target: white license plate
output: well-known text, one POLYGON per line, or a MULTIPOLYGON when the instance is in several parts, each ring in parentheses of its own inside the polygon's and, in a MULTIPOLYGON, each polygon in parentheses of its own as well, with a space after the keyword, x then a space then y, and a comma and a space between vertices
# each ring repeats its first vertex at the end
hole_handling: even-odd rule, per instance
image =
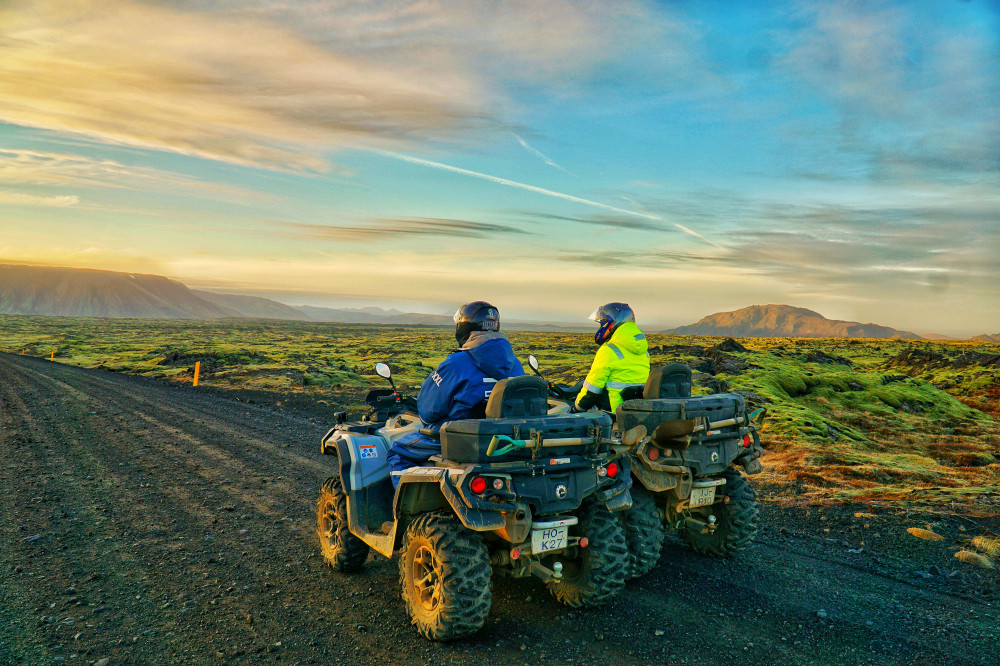
POLYGON ((715 494, 715 486, 708 486, 710 487, 693 488, 691 492, 689 503, 689 507, 697 507, 709 505, 714 502, 715 494))
POLYGON ((531 535, 532 553, 537 554, 548 551, 566 548, 567 542, 568 527, 566 526, 548 528, 533 530, 531 535))

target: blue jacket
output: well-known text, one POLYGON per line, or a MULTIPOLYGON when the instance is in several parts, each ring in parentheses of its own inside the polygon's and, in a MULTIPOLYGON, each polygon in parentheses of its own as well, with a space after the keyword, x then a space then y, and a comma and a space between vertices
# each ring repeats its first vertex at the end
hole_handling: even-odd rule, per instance
MULTIPOLYGON (((525 375, 524 370, 503 333, 474 331, 463 347, 447 357, 424 381, 417 398, 418 412, 425 425, 437 430, 447 421, 483 417, 485 404, 496 382, 501 379, 525 375)), ((387 458, 392 469, 402 470, 422 464, 432 455, 440 453, 440 443, 417 433, 398 439, 389 452, 387 458)))

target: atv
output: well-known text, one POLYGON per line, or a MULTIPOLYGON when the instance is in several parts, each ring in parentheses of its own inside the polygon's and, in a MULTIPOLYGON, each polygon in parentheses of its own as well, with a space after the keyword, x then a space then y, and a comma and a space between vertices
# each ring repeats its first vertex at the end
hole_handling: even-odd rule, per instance
POLYGON ((363 568, 371 548, 389 559, 399 551, 399 578, 404 604, 419 633, 431 640, 449 640, 473 634, 484 624, 491 606, 491 571, 516 577, 538 576, 557 600, 572 607, 597 606, 607 601, 623 589, 629 555, 622 523, 614 513, 631 507, 629 458, 612 448, 610 416, 604 413, 547 415, 546 382, 528 375, 498 381, 486 404, 485 418, 446 422, 437 433, 423 426, 413 400, 395 389, 388 366, 380 362, 375 369, 393 388, 372 390, 366 399, 372 410, 360 421, 348 422, 346 412, 337 412, 337 423, 321 440, 321 451, 336 458, 336 471, 321 487, 317 507, 317 529, 322 555, 332 568, 345 574, 363 568), (442 451, 424 466, 391 472, 385 456, 400 436, 419 431, 426 436, 439 437, 442 451))
MULTIPOLYGON (((759 429, 766 413, 763 407, 747 414, 745 399, 737 394, 721 394, 691 397, 691 369, 682 363, 653 368, 644 387, 623 391, 623 401, 616 411, 617 450, 627 452, 633 477, 632 506, 619 514, 626 532, 629 548, 628 578, 646 575, 657 564, 667 528, 677 530, 684 541, 698 554, 728 558, 746 549, 757 535, 759 508, 753 491, 736 466, 751 475, 761 472, 759 429)), ((550 411, 567 412, 580 387, 549 383, 550 411)), ((529 356, 529 364, 539 377, 537 360, 529 356)))

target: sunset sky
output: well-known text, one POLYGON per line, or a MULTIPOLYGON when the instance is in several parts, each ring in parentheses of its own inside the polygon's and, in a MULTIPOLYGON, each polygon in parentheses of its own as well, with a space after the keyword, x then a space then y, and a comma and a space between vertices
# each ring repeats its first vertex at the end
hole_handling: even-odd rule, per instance
POLYGON ((817 310, 828 317, 959 336, 1000 332, 1000 3, 993 1, 612 2, 555 0, 370 0, 12 1, 0 3, 0 263, 31 263, 163 274, 193 287, 264 295, 291 304, 389 307, 444 314, 467 300, 490 299, 510 318, 579 321, 604 301, 627 300, 645 325, 672 326, 752 304, 785 303, 817 310))

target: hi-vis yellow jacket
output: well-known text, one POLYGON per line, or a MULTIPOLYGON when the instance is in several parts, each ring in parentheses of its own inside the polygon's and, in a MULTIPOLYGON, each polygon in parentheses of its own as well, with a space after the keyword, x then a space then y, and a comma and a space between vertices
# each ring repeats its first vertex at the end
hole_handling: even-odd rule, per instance
POLYGON ((598 393, 607 390, 612 411, 616 410, 621 403, 621 390, 627 386, 644 386, 649 374, 650 362, 647 351, 648 345, 644 335, 634 322, 625 322, 617 328, 610 339, 599 347, 589 372, 584 381, 583 388, 577 397, 577 403, 587 392, 598 393))

